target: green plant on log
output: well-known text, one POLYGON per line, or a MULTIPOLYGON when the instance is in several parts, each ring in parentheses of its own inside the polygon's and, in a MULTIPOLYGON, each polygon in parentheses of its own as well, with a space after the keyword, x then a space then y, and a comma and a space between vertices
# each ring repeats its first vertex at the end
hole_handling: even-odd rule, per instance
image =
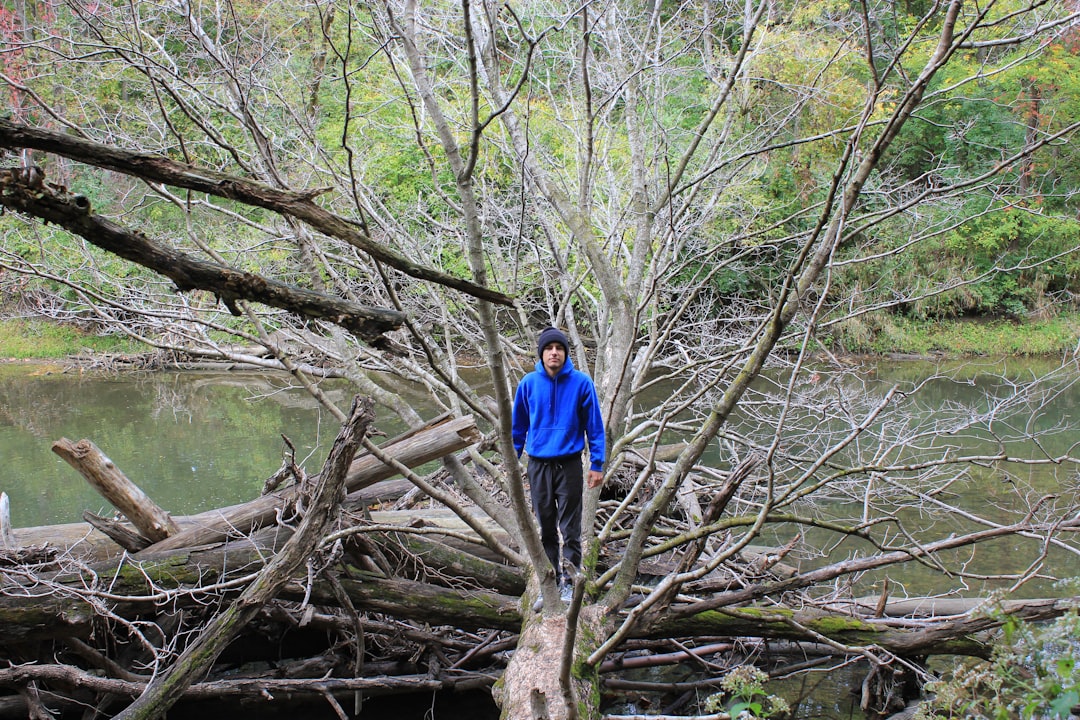
POLYGON ((704 702, 705 711, 711 713, 725 711, 733 718, 784 718, 790 713, 790 707, 784 699, 766 692, 765 687, 768 677, 766 673, 753 666, 744 665, 735 668, 725 677, 721 684, 722 692, 711 695, 704 702))
POLYGON ((1080 648, 1080 616, 1075 611, 1051 623, 1029 623, 1013 618, 1005 619, 1002 637, 990 660, 958 664, 939 680, 926 686, 934 699, 919 710, 915 720, 940 720, 958 718, 1005 720, 1009 718, 1037 719, 1068 718, 1080 701, 1080 668, 1075 659, 1080 648))

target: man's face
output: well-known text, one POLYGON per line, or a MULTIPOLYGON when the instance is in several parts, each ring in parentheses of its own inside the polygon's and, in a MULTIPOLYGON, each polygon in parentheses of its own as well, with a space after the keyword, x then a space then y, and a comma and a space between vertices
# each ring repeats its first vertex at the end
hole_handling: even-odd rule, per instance
POLYGON ((543 365, 546 372, 553 377, 560 371, 564 364, 566 359, 566 351, 562 344, 558 342, 551 342, 544 346, 541 355, 543 365))

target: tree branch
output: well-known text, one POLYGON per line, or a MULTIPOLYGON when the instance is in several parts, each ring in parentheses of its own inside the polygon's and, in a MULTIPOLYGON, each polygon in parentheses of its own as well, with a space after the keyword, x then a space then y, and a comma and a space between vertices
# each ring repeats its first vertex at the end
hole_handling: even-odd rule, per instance
POLYGON ((307 514, 296 532, 283 548, 233 604, 207 624, 195 641, 185 649, 171 669, 151 682, 135 702, 116 716, 117 720, 131 720, 162 717, 196 679, 206 672, 232 639, 288 581, 297 568, 311 555, 338 507, 351 462, 374 417, 371 401, 356 397, 347 423, 343 425, 331 450, 307 514))
POLYGON ((404 314, 396 311, 362 305, 324 294, 292 286, 219 264, 198 260, 186 254, 154 242, 138 231, 134 231, 92 213, 88 201, 82 196, 56 192, 45 186, 34 186, 24 181, 20 170, 0 170, 0 205, 62 227, 102 249, 168 277, 181 292, 198 289, 214 293, 234 315, 239 313, 236 303, 241 300, 248 300, 290 311, 306 317, 324 319, 339 325, 366 341, 377 343, 384 333, 398 328, 404 323, 404 314))
POLYGON ((493 303, 510 306, 514 301, 507 295, 413 262, 374 241, 357 225, 316 205, 312 200, 316 193, 302 193, 278 190, 261 183, 207 169, 176 162, 162 156, 133 152, 111 147, 61 133, 25 126, 0 117, 0 147, 15 149, 31 148, 57 154, 77 161, 140 178, 149 182, 158 182, 237 201, 299 219, 318 231, 346 242, 379 261, 415 278, 436 283, 493 303))

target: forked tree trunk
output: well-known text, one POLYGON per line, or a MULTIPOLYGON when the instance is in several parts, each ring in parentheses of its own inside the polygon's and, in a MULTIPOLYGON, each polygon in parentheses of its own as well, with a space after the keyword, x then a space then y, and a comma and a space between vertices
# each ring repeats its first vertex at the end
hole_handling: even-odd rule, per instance
POLYGON ((522 631, 517 648, 500 682, 493 689, 493 696, 500 707, 502 720, 590 720, 600 715, 600 675, 582 662, 595 649, 598 639, 605 638, 610 630, 610 621, 606 620, 599 606, 589 605, 569 617, 565 606, 552 612, 532 613, 523 619, 522 631), (576 627, 568 631, 568 622, 576 619, 576 627), (572 647, 572 657, 567 657, 568 647, 572 647))

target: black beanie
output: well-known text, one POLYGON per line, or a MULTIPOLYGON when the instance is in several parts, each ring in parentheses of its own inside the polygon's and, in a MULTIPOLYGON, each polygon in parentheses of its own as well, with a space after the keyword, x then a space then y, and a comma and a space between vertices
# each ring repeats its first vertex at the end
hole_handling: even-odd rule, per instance
POLYGON ((541 332, 538 339, 537 351, 538 357, 542 359, 543 350, 545 346, 553 342, 557 342, 561 344, 566 352, 569 353, 569 345, 566 337, 559 329, 552 327, 548 327, 541 332))

